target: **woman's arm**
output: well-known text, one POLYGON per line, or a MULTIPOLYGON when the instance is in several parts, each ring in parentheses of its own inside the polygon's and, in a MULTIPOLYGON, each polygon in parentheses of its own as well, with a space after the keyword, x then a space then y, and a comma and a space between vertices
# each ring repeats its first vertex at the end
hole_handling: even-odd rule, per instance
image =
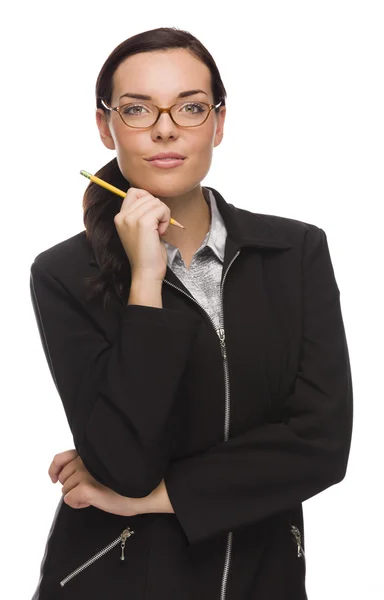
POLYGON ((340 306, 339 291, 334 275, 325 232, 312 226, 308 231, 303 259, 303 328, 301 362, 293 390, 284 401, 280 421, 265 423, 197 455, 170 463, 164 475, 166 488, 172 505, 190 543, 192 543, 260 521, 274 514, 294 507, 343 479, 346 472, 352 435, 353 401, 352 383, 348 349, 340 306))
MULTIPOLYGON (((137 305, 127 305, 122 316, 116 341, 112 344, 103 335, 99 326, 87 312, 86 307, 51 271, 53 267, 43 252, 43 260, 36 258, 31 267, 30 286, 33 306, 45 355, 58 392, 62 401, 73 436, 75 447, 89 472, 97 481, 121 495, 129 497, 145 497, 159 485, 169 461, 170 447, 167 427, 179 384, 188 359, 190 350, 201 323, 197 317, 168 309, 137 305)), ((67 275, 66 280, 72 282, 72 275, 67 275)), ((63 266, 54 269, 59 273, 63 266)))
POLYGON ((164 478, 160 483, 148 496, 141 498, 131 498, 125 497, 102 485, 92 477, 75 449, 71 449, 56 454, 51 462, 48 471, 50 478, 53 483, 61 482, 65 503, 75 509, 85 508, 91 505, 103 511, 122 516, 131 516, 148 513, 170 513, 174 512, 165 487, 164 478))
POLYGON ((136 506, 137 514, 154 513, 173 513, 175 512, 171 503, 166 486, 164 478, 160 483, 148 496, 141 498, 136 506))

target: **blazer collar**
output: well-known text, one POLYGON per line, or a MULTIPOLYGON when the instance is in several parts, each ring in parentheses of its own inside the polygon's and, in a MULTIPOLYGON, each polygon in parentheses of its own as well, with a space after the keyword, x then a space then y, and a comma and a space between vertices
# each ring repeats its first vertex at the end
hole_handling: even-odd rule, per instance
POLYGON ((219 192, 213 188, 207 186, 212 192, 215 197, 217 205, 226 227, 229 236, 233 241, 235 246, 239 248, 246 246, 254 246, 262 248, 288 249, 292 248, 281 231, 274 227, 268 220, 263 218, 268 216, 239 208, 227 202, 219 192))

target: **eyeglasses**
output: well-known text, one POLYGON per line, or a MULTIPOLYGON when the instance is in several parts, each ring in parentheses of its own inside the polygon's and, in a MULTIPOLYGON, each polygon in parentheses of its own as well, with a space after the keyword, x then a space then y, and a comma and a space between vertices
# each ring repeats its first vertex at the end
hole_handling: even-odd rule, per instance
POLYGON ((115 107, 111 107, 100 97, 101 102, 107 110, 116 111, 122 120, 127 126, 135 128, 151 128, 157 121, 162 113, 168 113, 175 124, 180 127, 195 127, 203 124, 208 118, 212 109, 217 108, 222 104, 222 100, 217 104, 208 104, 204 102, 188 102, 178 103, 166 108, 161 108, 151 103, 146 102, 142 103, 134 102, 115 107))

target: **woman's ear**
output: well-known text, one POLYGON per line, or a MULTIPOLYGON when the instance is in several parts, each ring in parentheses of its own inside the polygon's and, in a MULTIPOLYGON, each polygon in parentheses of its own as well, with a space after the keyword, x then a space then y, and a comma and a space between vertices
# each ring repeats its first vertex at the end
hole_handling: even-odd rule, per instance
POLYGON ((100 137, 103 143, 107 148, 112 150, 115 149, 115 144, 112 136, 110 130, 106 115, 102 109, 96 109, 96 123, 99 130, 100 137))
POLYGON ((224 125, 226 113, 226 106, 222 106, 224 107, 220 107, 220 111, 218 115, 217 116, 217 120, 215 136, 214 141, 214 147, 218 146, 221 142, 223 138, 224 130, 224 125))

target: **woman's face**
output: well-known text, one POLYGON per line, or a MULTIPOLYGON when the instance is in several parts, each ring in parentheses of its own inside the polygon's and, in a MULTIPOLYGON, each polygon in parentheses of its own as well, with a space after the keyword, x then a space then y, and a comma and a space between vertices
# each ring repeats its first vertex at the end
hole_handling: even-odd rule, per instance
MULTIPOLYGON (((115 110, 106 118, 102 109, 97 109, 96 118, 101 138, 105 146, 110 149, 115 149, 119 168, 132 187, 144 189, 157 197, 171 197, 184 194, 199 185, 209 171, 212 159, 213 148, 219 145, 222 139, 226 108, 221 106, 218 116, 213 109, 205 123, 199 126, 186 129, 180 128, 173 122, 168 114, 163 113, 155 125, 149 129, 135 129, 125 125, 115 110), (170 151, 177 152, 187 157, 179 167, 164 169, 154 166, 146 160, 155 154, 170 151)), ((147 95, 153 98, 149 101, 160 107, 167 107, 180 102, 202 101, 210 104, 214 104, 210 80, 210 72, 207 66, 184 49, 140 53, 129 57, 118 66, 113 77, 113 93, 110 105, 115 106, 137 101, 132 97, 119 98, 128 92, 147 95), (197 89, 205 91, 183 98, 178 98, 180 92, 197 89)))

